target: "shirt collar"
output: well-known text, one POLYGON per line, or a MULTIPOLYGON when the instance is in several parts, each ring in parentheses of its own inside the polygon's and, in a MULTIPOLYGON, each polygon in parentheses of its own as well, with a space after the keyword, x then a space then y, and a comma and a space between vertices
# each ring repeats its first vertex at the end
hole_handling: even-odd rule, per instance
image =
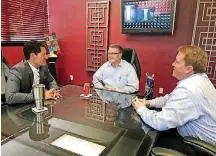
POLYGON ((124 62, 123 62, 122 58, 119 65, 119 66, 123 67, 124 62))
POLYGON ((195 73, 197 74, 193 74, 177 82, 177 84, 179 84, 185 81, 194 77, 200 76, 207 77, 209 77, 205 74, 207 73, 195 73))
MULTIPOLYGON (((118 66, 124 67, 123 66, 124 62, 123 62, 122 58, 121 60, 118 66)), ((113 65, 109 62, 108 65, 109 66, 113 65)))
POLYGON ((35 71, 39 71, 40 70, 36 68, 28 61, 27 61, 31 68, 34 74, 35 71))

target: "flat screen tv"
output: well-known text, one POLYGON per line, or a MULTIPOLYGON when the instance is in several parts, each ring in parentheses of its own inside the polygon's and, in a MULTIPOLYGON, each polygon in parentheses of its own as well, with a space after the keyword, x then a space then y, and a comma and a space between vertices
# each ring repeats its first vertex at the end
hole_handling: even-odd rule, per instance
POLYGON ((175 11, 176 9, 176 0, 121 0, 121 30, 122 34, 163 34, 172 35, 174 30, 175 11))

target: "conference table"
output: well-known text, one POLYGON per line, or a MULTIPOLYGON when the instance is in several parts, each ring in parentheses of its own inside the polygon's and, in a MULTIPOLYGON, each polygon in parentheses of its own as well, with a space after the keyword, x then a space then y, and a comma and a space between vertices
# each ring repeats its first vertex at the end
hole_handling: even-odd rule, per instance
POLYGON ((91 95, 87 97, 83 97, 79 96, 83 93, 83 86, 67 85, 60 88, 63 99, 55 100, 46 100, 45 103, 46 111, 40 112, 32 111, 35 106, 35 103, 23 104, 5 105, 1 107, 1 155, 4 156, 38 156, 44 156, 85 155, 89 156, 93 155, 120 156, 149 155, 158 138, 159 133, 144 123, 131 105, 131 101, 136 97, 136 94, 128 94, 91 88, 91 95))

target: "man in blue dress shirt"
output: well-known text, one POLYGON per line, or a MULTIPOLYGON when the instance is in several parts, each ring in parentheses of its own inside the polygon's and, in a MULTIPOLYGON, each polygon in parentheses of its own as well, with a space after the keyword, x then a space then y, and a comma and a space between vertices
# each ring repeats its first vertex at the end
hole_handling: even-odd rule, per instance
POLYGON ((93 76, 93 83, 96 89, 97 88, 103 88, 103 89, 115 91, 128 93, 132 93, 139 90, 139 81, 137 77, 137 75, 134 68, 131 64, 124 60, 122 60, 123 48, 119 45, 117 44, 113 44, 109 46, 108 55, 108 61, 101 66, 96 72, 93 76))
POLYGON ((173 128, 177 128, 178 133, 182 136, 189 136, 203 140, 212 144, 216 146, 216 90, 206 74, 208 55, 207 57, 207 53, 200 48, 196 46, 182 46, 178 48, 178 53, 175 60, 172 65, 173 67, 173 76, 179 80, 177 86, 171 93, 166 95, 163 97, 156 98, 152 100, 138 99, 136 98, 133 103, 134 107, 144 122, 152 127, 157 130, 162 131, 167 130, 173 128), (159 112, 153 110, 149 110, 148 107, 162 108, 163 109, 159 112))

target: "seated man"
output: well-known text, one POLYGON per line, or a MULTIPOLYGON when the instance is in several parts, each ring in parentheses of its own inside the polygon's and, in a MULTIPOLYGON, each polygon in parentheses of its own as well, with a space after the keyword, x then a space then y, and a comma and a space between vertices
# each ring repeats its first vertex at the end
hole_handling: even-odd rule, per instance
POLYGON ((93 76, 93 83, 96 88, 103 88, 107 90, 109 90, 121 92, 132 93, 139 90, 139 81, 136 74, 135 70, 131 64, 126 61, 121 59, 123 53, 123 49, 120 45, 114 44, 109 46, 108 55, 108 59, 109 61, 103 64, 96 72, 93 76))
POLYGON ((56 82, 50 73, 46 64, 47 55, 46 52, 45 46, 46 45, 41 42, 35 41, 33 40, 26 43, 23 48, 25 59, 17 64, 13 67, 11 69, 9 73, 8 80, 6 86, 6 101, 8 104, 23 103, 33 102, 34 100, 33 94, 32 91, 32 86, 38 84, 44 84, 47 90, 45 93, 45 99, 54 99, 59 98, 62 96, 57 91, 59 88, 56 82))
POLYGON ((173 128, 177 128, 178 133, 182 136, 189 136, 203 140, 212 144, 216 145, 216 90, 206 74, 207 64, 208 57, 205 51, 200 48, 196 46, 182 46, 178 48, 178 53, 176 59, 172 65, 173 67, 173 76, 179 80, 176 88, 171 92, 173 93, 168 94, 163 97, 156 98, 152 100, 138 99, 136 98, 133 102, 134 107, 138 113, 141 117, 143 121, 155 129, 161 131, 167 130, 173 128), (160 112, 149 110, 147 107, 163 108, 160 112))

